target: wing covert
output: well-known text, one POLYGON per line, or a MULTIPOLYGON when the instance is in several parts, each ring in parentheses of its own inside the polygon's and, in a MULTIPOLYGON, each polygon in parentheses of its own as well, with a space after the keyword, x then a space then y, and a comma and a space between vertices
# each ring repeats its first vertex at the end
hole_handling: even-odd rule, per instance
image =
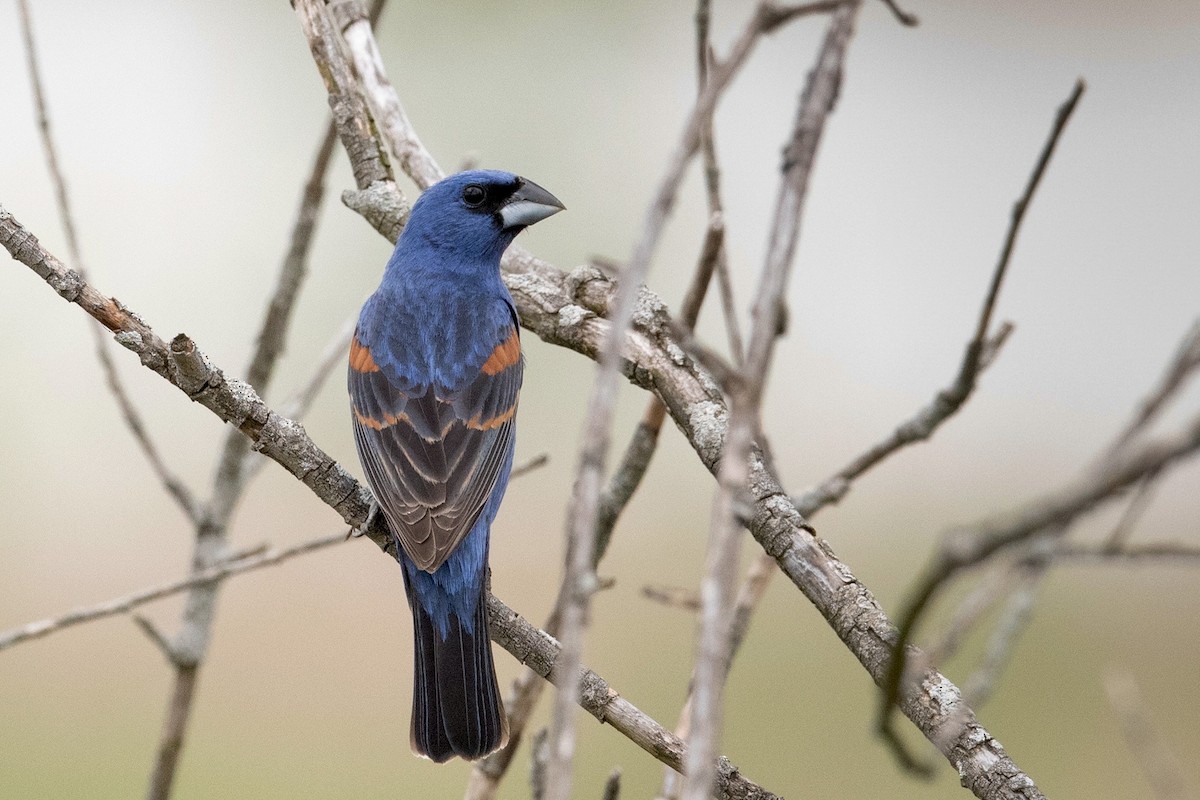
POLYGON ((400 544, 419 568, 431 572, 438 568, 473 527, 500 477, 500 470, 513 444, 513 427, 523 370, 518 330, 514 324, 498 332, 499 341, 476 370, 459 386, 413 385, 390 379, 371 349, 356 333, 350 352, 349 386, 356 444, 368 481, 400 544))

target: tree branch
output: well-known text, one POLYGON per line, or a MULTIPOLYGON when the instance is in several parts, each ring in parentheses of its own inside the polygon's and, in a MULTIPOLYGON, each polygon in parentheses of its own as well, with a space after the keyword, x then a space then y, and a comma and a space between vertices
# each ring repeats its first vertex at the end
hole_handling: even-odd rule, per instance
POLYGON ((759 5, 727 62, 717 65, 700 95, 645 218, 643 233, 627 264, 609 316, 611 327, 598 359, 599 366, 585 416, 585 430, 579 458, 575 488, 568 512, 568 539, 566 567, 563 580, 568 600, 563 610, 561 626, 568 678, 557 695, 550 732, 550 754, 546 772, 548 800, 567 800, 570 793, 574 738, 573 714, 575 703, 574 668, 581 656, 590 598, 596 580, 592 561, 596 548, 596 528, 602 475, 609 446, 623 339, 634 317, 637 294, 647 274, 656 244, 671 210, 686 167, 697 150, 703 132, 724 89, 745 62, 758 38, 795 16, 817 10, 812 6, 781 8, 765 3, 759 5))
POLYGON ((750 482, 749 460, 774 347, 779 334, 788 277, 794 257, 805 198, 821 135, 839 94, 845 56, 860 3, 849 2, 839 6, 833 14, 815 65, 802 93, 793 130, 784 151, 781 183, 765 262, 752 313, 753 324, 745 362, 731 400, 731 409, 721 461, 717 473, 718 491, 713 503, 712 526, 702 585, 699 643, 691 696, 690 746, 682 795, 687 800, 704 800, 711 790, 723 721, 723 690, 727 674, 734 585, 737 577, 742 496, 750 482))
MULTIPOLYGON (((70 203, 66 180, 61 169, 52 131, 33 31, 28 0, 18 0, 22 34, 40 135, 56 197, 60 220, 64 231, 70 259, 80 274, 87 276, 70 203)), ((127 427, 162 485, 191 521, 197 522, 202 511, 190 490, 166 463, 147 430, 141 415, 126 392, 102 331, 94 326, 88 326, 94 338, 95 352, 107 384, 127 427)))
MULTIPOLYGON (((752 452, 750 473, 754 507, 750 525, 752 534, 829 621, 834 630, 876 679, 880 681, 895 631, 871 595, 827 546, 805 530, 803 520, 760 455, 752 452)), ((727 410, 716 384, 672 342, 669 319, 660 300, 643 288, 638 295, 634 326, 625 338, 621 372, 638 385, 655 392, 710 471, 718 463, 724 441, 727 410)), ((609 327, 605 319, 613 292, 612 284, 593 267, 582 267, 567 275, 516 247, 504 259, 507 280, 526 328, 548 341, 595 358, 609 327)), ((213 380, 186 381, 198 400, 254 438, 264 453, 279 461, 354 525, 362 524, 369 506, 369 496, 295 426, 273 414, 243 383, 227 381, 219 371, 193 370, 213 380)), ((945 736, 941 726, 961 702, 953 684, 931 671, 919 691, 907 696, 901 708, 934 741, 980 797, 1038 796, 1028 779, 973 717, 955 728, 956 736, 945 736)), ((33 238, 7 214, 0 211, 0 241, 65 296, 109 323, 128 347, 143 356, 148 366, 174 382, 163 343, 145 326, 102 297, 89 293, 67 269, 54 269, 33 238)), ((377 217, 376 227, 392 237, 402 214, 394 204, 377 217)), ((386 530, 377 526, 369 532, 378 543, 386 545, 386 530)), ((192 345, 185 339, 178 343, 182 351, 192 345)))
MULTIPOLYGON (((961 403, 973 388, 981 360, 987 349, 991 316, 1003 282, 1023 219, 1063 133, 1085 89, 1084 81, 1078 79, 1068 99, 1059 107, 1052 128, 1022 194, 1014 205, 1009 226, 990 288, 984 302, 975 335, 968 345, 959 376, 950 394, 943 398, 946 403, 961 403)), ((915 771, 922 771, 919 762, 909 754, 891 724, 891 711, 900 698, 907 657, 905 648, 910 640, 915 619, 932 596, 938 584, 958 569, 949 560, 943 559, 918 589, 902 617, 894 652, 884 683, 877 727, 878 732, 892 747, 903 765, 915 771)), ((992 553, 1002 545, 997 544, 987 551, 992 553)))
MULTIPOLYGON (((684 743, 617 693, 599 676, 583 667, 576 679, 581 688, 577 702, 600 722, 611 726, 661 762, 677 770, 681 768, 687 749, 684 743)), ((551 637, 535 628, 509 607, 489 594, 488 607, 492 639, 540 676, 558 686, 565 680, 561 646, 551 637)), ((776 797, 745 778, 727 760, 718 768, 717 796, 724 798, 754 798, 769 800, 776 797)))
POLYGON ((364 4, 359 0, 326 0, 349 50, 362 93, 379 125, 382 134, 403 171, 413 179, 422 190, 444 178, 444 173, 421 142, 409 120, 392 85, 387 76, 364 4))
POLYGON ((1151 718, 1136 681, 1127 673, 1112 671, 1105 679, 1104 686, 1109 702, 1127 744, 1147 779, 1157 800, 1194 800, 1198 796, 1189 785, 1183 766, 1151 718))
MULTIPOLYGON (((30 267, 59 293, 117 332, 119 341, 142 358, 143 364, 240 429, 255 441, 254 447, 278 462, 339 513, 348 524, 357 528, 367 519, 371 495, 311 441, 301 427, 271 411, 245 383, 226 378, 218 368, 193 370, 184 382, 184 372, 168 370, 167 346, 146 324, 86 284, 40 245, 34 236, 0 206, 0 243, 18 260, 30 267)), ((755 507, 750 526, 755 539, 773 554, 784 572, 818 608, 858 659, 879 679, 889 650, 890 623, 870 594, 824 544, 807 532, 802 519, 760 456, 752 455, 751 474, 755 507)), ((657 393, 707 468, 713 470, 720 458, 726 414, 724 402, 715 384, 671 341, 669 318, 660 300, 644 288, 639 294, 635 325, 627 336, 621 372, 636 384, 657 393)), ((566 275, 527 253, 509 251, 506 279, 521 316, 522 325, 545 340, 595 358, 609 323, 603 318, 612 295, 612 285, 595 267, 583 266, 566 275)), ((944 750, 977 790, 999 787, 990 797, 1019 796, 1004 789, 1022 774, 985 730, 975 722, 960 737, 969 744, 955 751, 956 742, 948 742, 944 750)), ((902 707, 931 739, 938 731, 942 716, 915 699, 902 707)), ((933 672, 934 683, 927 681, 925 697, 957 698, 951 683, 933 672)), ((377 523, 366 534, 384 550, 390 545, 387 528, 377 523)), ((175 345, 180 352, 196 347, 184 336, 175 345)))

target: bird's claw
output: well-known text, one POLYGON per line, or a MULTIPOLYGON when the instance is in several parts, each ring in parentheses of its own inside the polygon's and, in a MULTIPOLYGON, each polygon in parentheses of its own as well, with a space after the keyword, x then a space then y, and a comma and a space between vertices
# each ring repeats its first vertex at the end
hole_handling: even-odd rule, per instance
POLYGON ((377 501, 373 499, 371 503, 367 518, 361 526, 350 529, 347 539, 352 538, 358 538, 364 536, 370 529, 379 513, 381 508, 377 501))

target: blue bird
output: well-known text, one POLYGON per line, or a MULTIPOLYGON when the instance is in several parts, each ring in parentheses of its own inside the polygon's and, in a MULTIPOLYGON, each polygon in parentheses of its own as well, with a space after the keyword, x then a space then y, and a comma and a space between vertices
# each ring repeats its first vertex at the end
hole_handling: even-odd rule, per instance
POLYGON ((348 384, 357 449, 368 482, 395 538, 414 626, 414 679, 411 745, 414 752, 441 763, 455 756, 475 760, 503 746, 508 738, 507 721, 495 676, 486 617, 486 579, 490 529, 506 489, 514 453, 514 419, 523 372, 517 311, 499 273, 501 255, 521 230, 565 208, 560 201, 539 185, 507 172, 475 170, 453 175, 428 188, 417 200, 375 293, 364 303, 350 349, 348 384))

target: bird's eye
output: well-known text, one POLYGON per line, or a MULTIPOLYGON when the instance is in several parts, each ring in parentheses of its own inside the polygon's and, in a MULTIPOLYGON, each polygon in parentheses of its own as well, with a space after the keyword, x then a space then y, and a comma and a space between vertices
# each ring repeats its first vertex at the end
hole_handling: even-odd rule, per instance
POLYGON ((466 205, 473 208, 478 207, 483 204, 486 197, 486 193, 482 186, 471 184, 464 188, 462 194, 462 198, 466 205))

